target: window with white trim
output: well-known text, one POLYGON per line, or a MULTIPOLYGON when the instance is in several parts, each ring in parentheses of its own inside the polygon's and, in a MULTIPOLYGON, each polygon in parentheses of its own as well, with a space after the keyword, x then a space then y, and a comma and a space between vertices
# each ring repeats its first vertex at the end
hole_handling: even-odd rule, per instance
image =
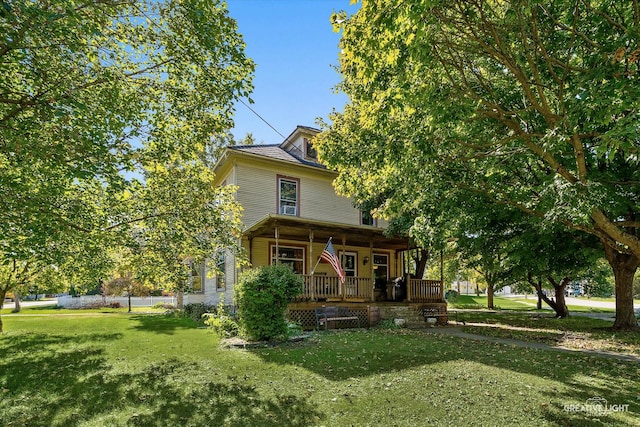
POLYGON ((294 178, 278 177, 278 213, 284 215, 299 216, 299 180, 294 178))
POLYGON ((376 224, 375 218, 372 216, 370 211, 361 210, 361 223, 362 225, 366 225, 375 226, 376 224))

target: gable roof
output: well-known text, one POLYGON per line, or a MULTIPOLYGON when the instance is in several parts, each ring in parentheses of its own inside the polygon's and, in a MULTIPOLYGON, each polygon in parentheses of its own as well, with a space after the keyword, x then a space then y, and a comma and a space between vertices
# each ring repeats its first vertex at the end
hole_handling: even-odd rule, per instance
POLYGON ((298 153, 294 151, 288 151, 281 148, 281 145, 244 145, 242 146, 234 146, 228 147, 229 150, 241 152, 269 158, 282 161, 285 161, 297 164, 325 169, 327 168, 319 162, 303 158, 302 153, 298 153))

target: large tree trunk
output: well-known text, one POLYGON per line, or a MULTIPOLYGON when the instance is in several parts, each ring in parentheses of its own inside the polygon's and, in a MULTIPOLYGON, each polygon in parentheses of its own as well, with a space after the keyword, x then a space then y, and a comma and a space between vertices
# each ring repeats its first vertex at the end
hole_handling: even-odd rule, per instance
POLYGON ((540 310, 542 309, 542 301, 541 292, 538 292, 536 287, 537 305, 537 309, 540 310))
POLYGON ((614 329, 634 330, 639 330, 638 322, 635 316, 633 302, 633 279, 640 263, 640 258, 632 254, 621 253, 605 243, 605 255, 613 271, 615 280, 616 312, 616 316, 614 324, 614 329))
POLYGON ((413 257, 416 264, 416 279, 423 279, 426 268, 427 262, 429 258, 429 253, 427 250, 420 248, 415 251, 415 256, 413 257))
MULTIPOLYGON (((534 287, 538 296, 538 301, 542 300, 550 306, 554 310, 556 318, 565 318, 569 316, 569 312, 565 302, 564 291, 569 282, 569 278, 563 278, 559 283, 550 277, 547 278, 554 288, 556 296, 555 295, 555 300, 549 298, 544 292, 542 288, 542 280, 534 281, 531 273, 529 273, 527 279, 530 284, 534 287)), ((538 309, 541 309, 541 305, 539 305, 538 309)))
POLYGON ((555 306, 553 307, 557 318, 565 318, 569 316, 569 312, 565 300, 565 290, 570 281, 568 277, 563 278, 559 283, 552 278, 548 276, 548 281, 553 285, 555 292, 555 306))
MULTIPOLYGON (((0 313, 2 309, 3 308, 4 302, 6 296, 7 290, 1 286, 0 285, 0 313)), ((0 333, 4 332, 3 331, 3 325, 2 321, 1 312, 0 315, 0 333)))
POLYGON ((184 307, 184 294, 182 290, 178 290, 176 294, 176 304, 178 309, 183 309, 184 307))
POLYGON ((494 285, 488 283, 487 288, 487 306, 490 310, 494 308, 494 285))
POLYGON ((18 291, 14 291, 14 308, 12 311, 12 313, 19 313, 21 310, 20 298, 20 294, 18 291))

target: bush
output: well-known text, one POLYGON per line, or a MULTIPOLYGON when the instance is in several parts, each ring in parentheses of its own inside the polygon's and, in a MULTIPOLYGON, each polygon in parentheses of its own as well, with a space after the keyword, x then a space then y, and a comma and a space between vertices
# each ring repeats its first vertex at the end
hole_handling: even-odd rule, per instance
POLYGON ((455 303, 459 295, 459 294, 456 290, 450 289, 446 291, 445 296, 445 301, 453 303, 455 303))
POLYGON ((399 325, 395 323, 394 319, 384 319, 379 322, 375 327, 377 329, 391 330, 395 330, 402 329, 402 326, 399 325))
POLYGON ((244 272, 240 277, 235 289, 235 298, 238 308, 238 322, 243 332, 249 339, 258 340, 264 340, 281 339, 287 336, 288 327, 285 317, 285 312, 289 303, 302 292, 303 279, 295 274, 289 265, 273 265, 261 267, 244 272))
POLYGON ((117 302, 95 301, 90 303, 84 304, 79 308, 84 309, 90 309, 111 308, 121 308, 121 306, 119 302, 118 302, 117 302))
POLYGON ((190 304, 185 305, 182 312, 183 316, 191 318, 197 322, 202 322, 203 316, 205 313, 214 312, 216 309, 216 307, 212 305, 208 305, 203 303, 196 303, 190 304))
POLYGON ((204 323, 212 329, 220 338, 226 338, 236 336, 239 334, 239 327, 234 317, 225 306, 223 300, 221 299, 214 313, 204 313, 204 323))
POLYGON ((157 302, 159 303, 154 304, 153 308, 160 309, 164 309, 171 310, 175 309, 175 306, 173 304, 161 302, 157 302))

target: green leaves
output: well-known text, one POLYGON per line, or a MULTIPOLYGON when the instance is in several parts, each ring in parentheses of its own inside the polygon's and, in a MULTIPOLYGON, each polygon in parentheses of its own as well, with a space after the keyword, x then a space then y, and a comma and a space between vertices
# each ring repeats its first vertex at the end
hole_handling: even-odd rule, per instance
POLYGON ((249 338, 256 340, 269 340, 285 336, 288 327, 284 317, 287 306, 291 300, 302 292, 302 278, 296 275, 288 265, 273 265, 261 267, 244 272, 234 290, 234 297, 238 307, 238 322, 249 338))
POLYGON ((105 248, 131 245, 129 230, 150 232, 156 238, 181 238, 182 244, 161 246, 200 259, 227 245, 237 232, 237 210, 226 190, 213 190, 211 174, 196 163, 212 136, 230 129, 233 101, 251 92, 252 61, 244 55, 244 43, 223 2, 185 1, 107 1, 82 4, 59 0, 43 3, 20 0, 2 3, 0 23, 0 147, 0 264, 37 260, 47 265, 67 266, 68 259, 75 259, 74 271, 82 270, 80 263, 95 269, 93 281, 99 280, 104 271, 86 260, 100 260, 100 266, 108 264, 105 248), (147 170, 145 185, 137 181, 147 170), (188 235, 206 236, 197 242, 188 235))

